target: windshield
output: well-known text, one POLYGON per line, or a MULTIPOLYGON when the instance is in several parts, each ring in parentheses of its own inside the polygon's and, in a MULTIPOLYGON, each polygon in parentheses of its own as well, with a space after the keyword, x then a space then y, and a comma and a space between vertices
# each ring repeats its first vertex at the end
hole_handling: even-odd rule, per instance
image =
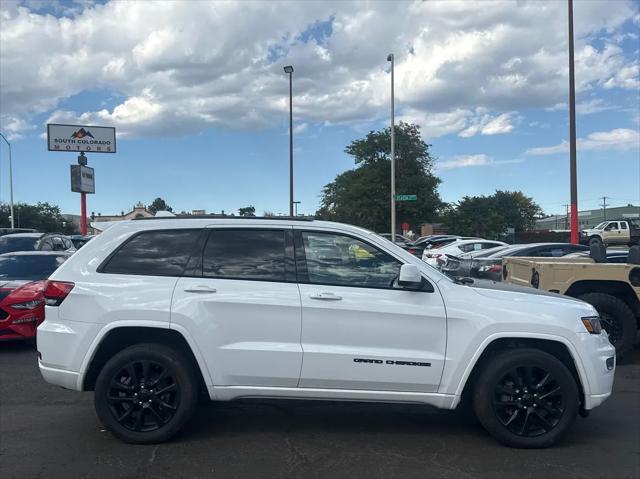
POLYGON ((36 250, 37 238, 33 237, 15 237, 5 236, 0 238, 0 254, 11 252, 20 251, 31 251, 36 250))
POLYGON ((609 223, 607 222, 601 222, 600 224, 596 225, 593 229, 601 230, 609 223))
POLYGON ((67 255, 28 255, 9 255, 5 257, 0 257, 0 280, 39 280, 48 278, 66 259, 67 255))

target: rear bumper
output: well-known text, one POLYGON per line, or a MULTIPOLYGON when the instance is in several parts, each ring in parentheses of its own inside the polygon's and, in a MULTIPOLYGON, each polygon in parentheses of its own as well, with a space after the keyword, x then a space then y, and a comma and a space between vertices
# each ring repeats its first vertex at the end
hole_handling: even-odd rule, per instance
POLYGON ((39 360, 39 368, 42 376, 46 382, 63 387, 64 388, 74 390, 82 390, 80 382, 80 375, 76 372, 53 368, 45 366, 39 360))
POLYGON ((70 389, 82 390, 83 362, 92 341, 95 337, 100 326, 94 323, 87 323, 75 321, 59 321, 54 310, 50 315, 47 311, 47 319, 38 327, 37 340, 37 347, 39 354, 39 366, 42 376, 47 382, 70 389))

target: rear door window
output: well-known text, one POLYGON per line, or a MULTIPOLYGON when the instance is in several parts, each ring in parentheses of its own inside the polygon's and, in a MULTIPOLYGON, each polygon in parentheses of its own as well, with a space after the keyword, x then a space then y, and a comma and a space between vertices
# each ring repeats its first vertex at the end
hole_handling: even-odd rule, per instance
POLYGON ((294 274, 287 274, 287 261, 285 231, 277 229, 213 229, 204 248, 202 273, 204 277, 245 280, 255 280, 284 282, 288 280, 295 281, 294 274))
POLYGON ((134 236, 122 245, 99 271, 106 273, 140 275, 167 276, 181 276, 194 249, 201 230, 194 230, 181 229, 175 230, 145 231, 134 236))

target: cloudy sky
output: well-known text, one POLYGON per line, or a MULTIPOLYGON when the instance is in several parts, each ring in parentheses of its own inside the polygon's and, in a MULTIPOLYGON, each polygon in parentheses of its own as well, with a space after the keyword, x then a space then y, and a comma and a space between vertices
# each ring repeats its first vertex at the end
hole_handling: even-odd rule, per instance
MULTIPOLYGON (((113 2, 4 0, 0 4, 0 130, 12 141, 14 157, 14 195, 16 201, 52 201, 66 212, 79 212, 78 195, 70 192, 68 165, 75 161, 75 154, 47 152, 43 133, 48 122, 116 126, 118 134, 118 154, 89 155, 89 163, 96 168, 96 195, 89 198, 89 211, 114 214, 160 195, 177 210, 231 211, 251 203, 262 213, 288 211, 288 81, 282 66, 294 65, 294 110, 296 199, 301 200, 300 211, 315 212, 322 186, 354 163, 342 150, 352 140, 388 124, 390 79, 386 55, 396 53, 396 117, 418 123, 437 160, 443 200, 455 201, 468 194, 490 194, 496 189, 520 189, 537 200, 547 212, 563 212, 568 199, 568 95, 567 12, 565 0, 533 1, 299 2, 117 1, 113 2)), ((640 203, 640 1, 575 1, 579 207, 595 208, 603 195, 613 204, 640 203)), ((6 146, 2 145, 0 200, 8 201, 6 146)))

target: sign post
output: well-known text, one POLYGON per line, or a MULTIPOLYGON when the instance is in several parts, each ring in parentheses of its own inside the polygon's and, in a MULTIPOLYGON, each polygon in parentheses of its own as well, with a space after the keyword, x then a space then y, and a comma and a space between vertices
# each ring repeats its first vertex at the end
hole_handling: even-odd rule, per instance
POLYGON ((84 152, 107 153, 116 153, 116 144, 115 127, 86 126, 55 124, 47 124, 47 142, 49 151, 80 152, 77 165, 71 165, 71 191, 80 193, 81 201, 81 235, 87 235, 86 193, 95 194, 95 180, 94 169, 87 166, 87 158, 84 152))

